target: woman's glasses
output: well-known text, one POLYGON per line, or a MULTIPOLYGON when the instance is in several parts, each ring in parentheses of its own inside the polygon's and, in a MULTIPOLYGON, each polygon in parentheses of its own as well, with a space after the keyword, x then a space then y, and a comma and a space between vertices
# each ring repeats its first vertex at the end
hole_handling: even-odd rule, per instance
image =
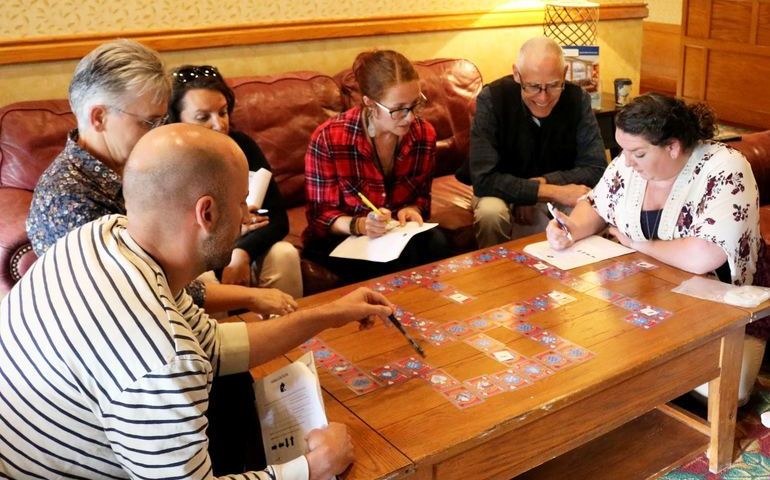
POLYGON ((412 106, 392 109, 382 104, 376 100, 372 99, 375 104, 387 112, 393 120, 401 120, 407 117, 411 113, 417 113, 428 103, 428 99, 421 92, 418 99, 412 106))
POLYGON ((201 77, 222 77, 216 67, 208 65, 202 65, 200 66, 190 66, 181 68, 173 73, 174 80, 179 83, 185 83, 201 77))

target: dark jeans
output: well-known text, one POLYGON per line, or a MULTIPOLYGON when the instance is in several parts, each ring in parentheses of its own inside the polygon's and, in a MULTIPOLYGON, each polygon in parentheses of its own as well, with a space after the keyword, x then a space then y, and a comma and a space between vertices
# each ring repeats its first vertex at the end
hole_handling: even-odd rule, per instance
POLYGON ((324 244, 316 242, 306 246, 303 250, 304 255, 327 268, 339 276, 343 284, 355 283, 443 259, 451 255, 452 251, 447 238, 439 226, 416 235, 411 239, 399 257, 389 262, 376 262, 330 257, 329 253, 345 238, 340 238, 324 244))
POLYGON ((215 378, 212 384, 207 415, 209 422, 207 433, 209 440, 209 449, 214 475, 219 476, 263 469, 266 465, 253 389, 253 380, 249 372, 215 378))

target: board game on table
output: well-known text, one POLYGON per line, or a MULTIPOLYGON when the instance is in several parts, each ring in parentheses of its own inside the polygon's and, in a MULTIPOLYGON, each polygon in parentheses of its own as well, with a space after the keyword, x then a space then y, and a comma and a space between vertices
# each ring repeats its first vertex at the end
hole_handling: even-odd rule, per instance
MULTIPOLYGON (((666 279, 677 270, 635 253, 566 272, 522 254, 524 245, 544 238, 540 235, 362 283, 384 293, 398 308, 399 319, 426 350, 426 358, 419 358, 399 332, 387 322, 360 332, 355 324, 326 332, 286 355, 292 361, 308 350, 314 351, 324 391, 412 463, 409 468, 363 475, 353 467, 348 478, 512 478, 571 450, 602 447, 602 437, 631 435, 643 421, 688 431, 672 441, 662 429, 660 440, 647 441, 666 454, 650 455, 652 464, 637 466, 640 471, 658 472, 710 447, 713 466, 724 466, 731 460, 737 380, 744 327, 751 315, 743 310, 671 293, 676 284, 666 279), (662 404, 711 379, 710 426, 702 425, 662 404)), ((301 307, 319 305, 340 297, 358 285, 321 293, 301 300, 301 307)), ((526 474, 537 479, 537 469, 526 474)), ((631 441, 627 448, 640 448, 631 441)))

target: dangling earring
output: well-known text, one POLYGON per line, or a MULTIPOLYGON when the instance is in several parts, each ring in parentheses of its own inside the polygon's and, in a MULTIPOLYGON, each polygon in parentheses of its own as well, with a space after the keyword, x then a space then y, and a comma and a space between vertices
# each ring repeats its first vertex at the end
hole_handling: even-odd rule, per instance
POLYGON ((375 127, 372 120, 372 113, 370 109, 367 109, 366 120, 366 125, 367 133, 369 137, 374 138, 376 133, 375 127))

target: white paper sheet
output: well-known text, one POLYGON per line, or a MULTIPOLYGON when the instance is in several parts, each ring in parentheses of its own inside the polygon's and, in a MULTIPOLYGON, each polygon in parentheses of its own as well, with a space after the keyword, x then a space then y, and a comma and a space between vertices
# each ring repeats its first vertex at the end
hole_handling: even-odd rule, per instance
POLYGON ((260 168, 257 172, 249 172, 249 191, 246 202, 250 206, 255 206, 261 209, 272 174, 271 172, 264 168, 260 168))
POLYGON ((524 252, 547 262, 556 267, 563 270, 568 270, 634 252, 635 251, 616 242, 595 235, 579 240, 569 248, 559 251, 550 247, 548 241, 539 242, 528 245, 524 248, 524 252))
POLYGON ((255 382, 254 388, 264 447, 268 465, 284 463, 307 453, 305 438, 311 430, 323 427, 328 424, 319 383, 312 353, 308 352, 295 362, 255 382))
POLYGON ((403 227, 399 226, 395 227, 379 238, 371 239, 366 236, 349 236, 331 252, 330 257, 346 258, 379 262, 386 262, 397 259, 409 241, 414 235, 428 230, 437 226, 437 223, 424 223, 420 227, 417 222, 407 222, 403 227))

